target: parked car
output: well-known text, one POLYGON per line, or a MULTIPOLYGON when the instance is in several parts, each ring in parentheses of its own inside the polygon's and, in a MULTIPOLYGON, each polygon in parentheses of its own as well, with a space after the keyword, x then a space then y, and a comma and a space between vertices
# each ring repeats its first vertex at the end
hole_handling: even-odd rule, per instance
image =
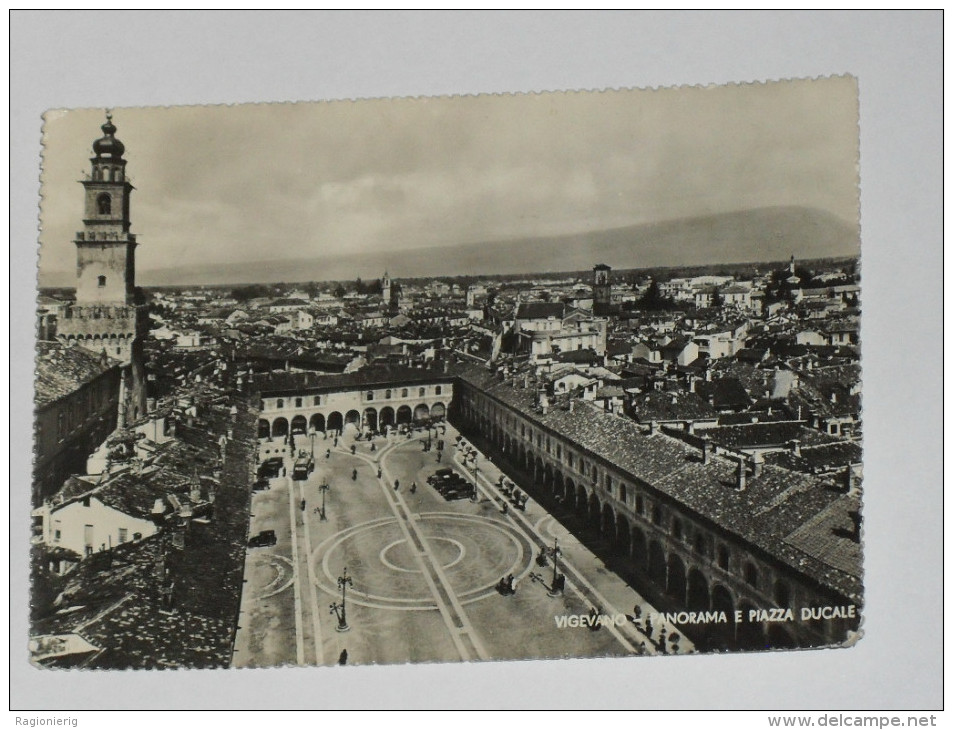
POLYGON ((428 484, 435 485, 440 482, 445 480, 450 477, 456 475, 452 468, 445 467, 436 470, 436 471, 432 476, 428 477, 428 484))
POLYGON ((270 489, 270 481, 266 478, 259 478, 254 482, 252 490, 253 492, 264 491, 270 489))
POLYGON ((283 464, 283 459, 280 457, 273 457, 264 461, 259 468, 258 473, 259 478, 274 478, 280 475, 283 464))
POLYGON ((257 547, 272 546, 276 544, 277 540, 274 530, 264 530, 249 539, 249 547, 257 547))
POLYGON ((474 492, 474 487, 466 481, 445 488, 440 491, 445 500, 450 501, 462 499, 467 499, 471 498, 474 492))

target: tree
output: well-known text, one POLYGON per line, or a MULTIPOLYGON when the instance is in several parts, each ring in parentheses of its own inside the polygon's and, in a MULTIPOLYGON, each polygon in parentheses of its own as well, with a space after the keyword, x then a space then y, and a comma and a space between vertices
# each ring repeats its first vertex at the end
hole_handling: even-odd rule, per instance
POLYGON ((719 307, 723 306, 724 302, 724 298, 721 292, 719 287, 715 287, 712 294, 711 299, 711 307, 719 307))
POLYGON ((272 295, 272 289, 265 285, 259 284, 253 284, 237 287, 231 290, 230 296, 239 302, 245 302, 251 299, 263 297, 267 297, 272 295))
POLYGON ((347 293, 345 288, 342 284, 338 284, 333 291, 334 296, 339 299, 344 297, 347 293))
POLYGON ((674 304, 672 300, 661 295, 660 288, 657 281, 653 278, 648 288, 645 293, 638 301, 638 309, 649 310, 660 310, 672 308, 674 304))

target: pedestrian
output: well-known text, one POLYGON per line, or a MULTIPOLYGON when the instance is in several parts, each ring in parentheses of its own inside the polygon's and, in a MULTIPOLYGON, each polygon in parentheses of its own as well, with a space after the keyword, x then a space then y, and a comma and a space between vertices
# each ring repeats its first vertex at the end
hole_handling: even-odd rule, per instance
POLYGON ((302 499, 300 504, 300 508, 303 513, 306 509, 306 500, 302 499))
POLYGON ((377 471, 377 477, 379 480, 382 476, 382 469, 379 467, 377 471))
POLYGON ((346 649, 341 651, 339 657, 338 664, 343 666, 347 664, 348 657, 348 653, 346 649))
POLYGON ((351 446, 351 451, 352 455, 355 454, 356 450, 356 447, 353 443, 351 446))
POLYGON ((399 490, 399 481, 400 480, 396 479, 394 481, 394 487, 395 491, 399 490))
POLYGON ((647 618, 645 622, 645 632, 646 636, 650 638, 652 637, 653 629, 652 623, 650 618, 647 618))
POLYGON ((639 645, 639 649, 640 653, 644 655, 646 652, 646 645, 644 641, 641 641, 639 645))
POLYGON ((282 469, 282 477, 285 477, 286 475, 286 467, 283 466, 282 469))
POLYGON ((352 480, 355 481, 356 481, 357 475, 357 471, 355 467, 352 472, 352 480))
POLYGON ((417 486, 415 480, 411 485, 410 489, 410 493, 413 494, 416 492, 417 486))
POLYGON ((330 450, 329 448, 326 452, 326 459, 329 459, 330 457, 330 450))

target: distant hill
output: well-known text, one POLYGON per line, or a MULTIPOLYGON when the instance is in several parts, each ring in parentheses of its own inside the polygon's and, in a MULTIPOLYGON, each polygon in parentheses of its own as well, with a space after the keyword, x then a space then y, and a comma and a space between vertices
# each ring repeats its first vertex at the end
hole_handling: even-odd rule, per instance
MULTIPOLYGON (((398 251, 383 250, 345 256, 304 258, 250 263, 221 262, 197 267, 178 267, 138 271, 137 280, 142 285, 175 285, 320 281, 375 277, 386 269, 397 277, 429 277, 469 274, 505 274, 585 270, 600 262, 620 269, 780 260, 793 255, 800 259, 859 255, 859 230, 824 210, 801 207, 775 207, 681 219, 559 236, 535 237, 398 251)), ((70 279, 59 276, 41 277, 41 286, 70 285, 70 279)))

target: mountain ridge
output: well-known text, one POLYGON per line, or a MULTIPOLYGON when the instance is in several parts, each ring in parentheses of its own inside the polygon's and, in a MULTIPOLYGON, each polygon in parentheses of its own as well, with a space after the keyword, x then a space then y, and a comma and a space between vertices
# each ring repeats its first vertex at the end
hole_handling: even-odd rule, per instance
MULTIPOLYGON (((322 258, 310 257, 271 261, 226 263, 141 270, 136 277, 142 286, 294 282, 336 280, 375 277, 387 269, 394 278, 531 273, 586 269, 597 263, 606 263, 614 268, 633 269, 663 266, 694 265, 785 259, 791 255, 804 259, 859 255, 859 231, 824 209, 783 206, 692 217, 556 236, 535 236, 396 251, 378 250, 368 253, 322 258)), ((41 287, 69 286, 69 272, 51 272, 40 276, 41 287)))

